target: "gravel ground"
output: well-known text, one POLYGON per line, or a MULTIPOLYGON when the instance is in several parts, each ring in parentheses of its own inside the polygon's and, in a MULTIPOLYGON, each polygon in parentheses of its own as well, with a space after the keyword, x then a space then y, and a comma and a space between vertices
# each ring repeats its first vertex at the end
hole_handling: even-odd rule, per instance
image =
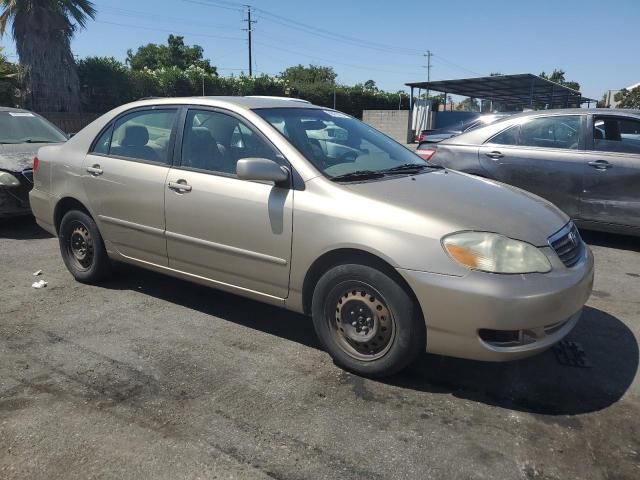
POLYGON ((596 255, 596 288, 580 323, 568 338, 582 346, 592 367, 582 368, 560 364, 552 351, 527 360, 506 364, 491 364, 425 355, 405 372, 384 382, 365 379, 340 371, 319 347, 308 318, 265 305, 131 267, 120 267, 117 276, 102 288, 77 284, 63 267, 56 242, 27 218, 0 223, 0 479, 148 478, 159 479, 206 478, 347 479, 640 479, 640 401, 637 375, 640 326, 640 239, 600 234, 585 235, 596 255), (41 269, 49 286, 40 290, 32 289, 33 272, 41 269))

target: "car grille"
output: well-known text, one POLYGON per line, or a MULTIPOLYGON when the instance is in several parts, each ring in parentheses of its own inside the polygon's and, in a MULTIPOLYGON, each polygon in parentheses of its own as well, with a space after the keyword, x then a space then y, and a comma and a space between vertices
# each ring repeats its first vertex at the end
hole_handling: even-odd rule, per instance
POLYGON ((565 266, 571 267, 577 264, 582 257, 584 250, 584 244, 578 230, 574 224, 570 222, 558 232, 550 237, 549 238, 549 244, 556 253, 565 266))

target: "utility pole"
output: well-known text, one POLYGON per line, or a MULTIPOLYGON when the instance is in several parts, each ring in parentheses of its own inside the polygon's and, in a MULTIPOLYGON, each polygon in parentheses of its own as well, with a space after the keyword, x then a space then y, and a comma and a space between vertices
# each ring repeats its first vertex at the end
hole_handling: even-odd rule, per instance
MULTIPOLYGON (((429 105, 430 90, 427 85, 424 113, 425 111, 425 116, 424 120, 426 128, 430 128, 429 122, 430 123, 428 115, 429 115, 430 107, 427 110, 427 105, 429 105)), ((427 60, 427 66, 426 64, 427 72, 427 83, 431 82, 430 81, 431 61, 432 53, 428 49, 426 54, 424 54, 427 60)))
POLYGON ((249 71, 249 77, 252 77, 252 70, 253 72, 252 63, 252 25, 256 23, 256 21, 251 19, 251 11, 252 9, 250 5, 244 5, 247 9, 247 17, 245 20, 247 23, 247 28, 245 29, 248 33, 248 49, 249 71))
MULTIPOLYGON (((427 58, 427 66, 426 64, 427 72, 427 81, 429 84, 430 80, 431 62, 432 52, 428 49, 426 54, 423 55, 427 58)), ((429 98, 430 92, 428 86, 427 89, 427 99, 429 98)))

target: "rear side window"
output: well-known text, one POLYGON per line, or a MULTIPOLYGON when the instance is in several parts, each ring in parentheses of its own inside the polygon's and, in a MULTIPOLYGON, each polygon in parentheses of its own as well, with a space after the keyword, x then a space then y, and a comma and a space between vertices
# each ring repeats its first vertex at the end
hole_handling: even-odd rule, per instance
POLYGON ((569 116, 555 116, 534 118, 522 124, 520 129, 519 144, 524 146, 563 149, 578 149, 581 120, 581 116, 577 115, 571 115, 569 116))
POLYGON ((594 149, 598 151, 640 154, 640 121, 629 119, 610 117, 595 117, 594 122, 593 136, 594 138, 594 149))
POLYGON ((155 109, 137 111, 120 117, 113 126, 102 133, 94 145, 93 153, 104 154, 129 158, 136 160, 148 161, 167 164, 170 158, 169 146, 177 115, 177 109, 155 109))
POLYGON ((492 138, 486 143, 490 143, 502 145, 518 145, 518 136, 520 127, 519 125, 515 125, 503 131, 492 138))

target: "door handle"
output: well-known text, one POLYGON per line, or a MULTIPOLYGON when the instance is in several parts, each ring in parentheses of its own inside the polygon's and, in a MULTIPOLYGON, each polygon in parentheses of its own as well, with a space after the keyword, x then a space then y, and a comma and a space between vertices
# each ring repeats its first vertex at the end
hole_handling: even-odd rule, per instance
POLYGON ((86 168, 86 171, 92 175, 93 176, 98 176, 103 174, 103 171, 98 164, 93 164, 95 165, 86 168))
POLYGON ((185 180, 180 180, 176 182, 168 182, 168 188, 180 193, 186 192, 190 192, 192 190, 192 186, 188 185, 185 180))
POLYGON ((500 152, 498 151, 493 151, 485 153, 485 157, 486 156, 492 159, 496 160, 501 158, 505 156, 500 152))
POLYGON ((595 160, 597 161, 592 161, 588 162, 588 165, 598 170, 606 170, 612 167, 614 165, 611 165, 608 161, 604 160, 595 160))

